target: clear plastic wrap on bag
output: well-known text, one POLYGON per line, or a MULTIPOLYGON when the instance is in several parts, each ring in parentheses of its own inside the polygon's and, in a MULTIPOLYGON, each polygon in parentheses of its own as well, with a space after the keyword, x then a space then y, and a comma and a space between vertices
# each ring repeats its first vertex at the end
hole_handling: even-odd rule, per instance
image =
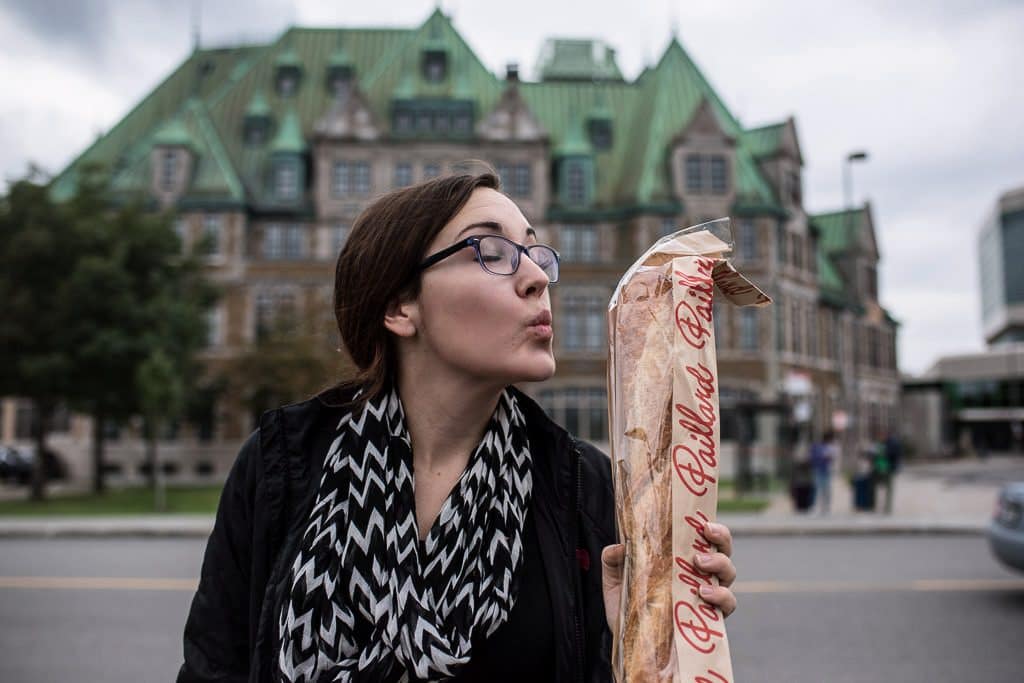
POLYGON ((699 571, 693 563, 696 552, 714 552, 699 535, 703 522, 716 519, 719 434, 718 377, 714 335, 713 298, 716 290, 739 306, 770 304, 770 299, 736 271, 725 259, 733 244, 728 219, 721 219, 674 233, 658 241, 622 276, 609 305, 609 426, 617 526, 626 551, 618 634, 613 646, 613 670, 617 683, 691 683, 733 681, 722 613, 696 596, 701 584, 717 584, 716 579, 699 571))

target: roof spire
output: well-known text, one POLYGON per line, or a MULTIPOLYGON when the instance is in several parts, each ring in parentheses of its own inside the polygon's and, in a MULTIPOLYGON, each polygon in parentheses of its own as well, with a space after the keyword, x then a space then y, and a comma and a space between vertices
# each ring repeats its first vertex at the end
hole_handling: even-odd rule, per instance
POLYGON ((677 40, 679 35, 679 20, 675 4, 672 0, 669 0, 669 22, 672 40, 677 40))

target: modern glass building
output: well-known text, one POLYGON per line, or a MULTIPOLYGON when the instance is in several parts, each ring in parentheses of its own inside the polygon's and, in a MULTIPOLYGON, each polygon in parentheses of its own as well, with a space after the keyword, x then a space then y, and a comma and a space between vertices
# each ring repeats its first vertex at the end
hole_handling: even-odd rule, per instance
POLYGON ((1024 263, 1024 186, 1005 193, 1000 197, 992 213, 982 227, 979 237, 979 267, 982 301, 982 312, 984 336, 987 344, 995 346, 1016 342, 1024 342, 1024 268, 1019 267, 1024 263))

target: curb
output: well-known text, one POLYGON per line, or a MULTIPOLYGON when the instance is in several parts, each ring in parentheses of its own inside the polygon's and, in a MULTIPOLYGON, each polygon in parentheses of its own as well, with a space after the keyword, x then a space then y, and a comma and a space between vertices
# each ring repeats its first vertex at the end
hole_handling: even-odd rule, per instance
POLYGON ((734 536, 740 537, 761 536, 820 536, 915 535, 983 535, 988 529, 988 521, 969 519, 890 518, 857 517, 833 519, 823 519, 761 518, 721 515, 718 520, 729 527, 734 536))
POLYGON ((0 520, 0 539, 23 538, 207 538, 213 529, 214 517, 197 516, 193 518, 150 519, 144 518, 75 518, 0 520))

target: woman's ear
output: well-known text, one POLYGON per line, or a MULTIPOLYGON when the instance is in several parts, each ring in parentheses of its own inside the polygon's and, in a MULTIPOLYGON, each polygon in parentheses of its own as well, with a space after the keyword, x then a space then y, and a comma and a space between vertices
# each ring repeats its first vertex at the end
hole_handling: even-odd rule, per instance
POLYGON ((391 332, 397 336, 406 338, 415 336, 419 325, 418 310, 418 305, 415 299, 405 299, 392 303, 386 310, 384 319, 385 327, 391 332))

